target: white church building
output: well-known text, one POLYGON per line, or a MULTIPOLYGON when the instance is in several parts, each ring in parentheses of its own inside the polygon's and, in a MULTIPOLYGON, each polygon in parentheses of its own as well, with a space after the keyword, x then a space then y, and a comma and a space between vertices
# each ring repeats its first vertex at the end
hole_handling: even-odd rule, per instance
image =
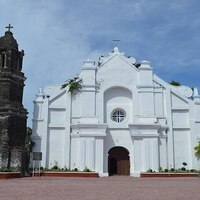
POLYGON ((186 86, 172 86, 154 74, 152 67, 148 61, 141 61, 140 66, 136 65, 136 60, 132 57, 127 57, 116 48, 107 56, 101 56, 97 62, 89 60, 83 62, 83 65, 78 79, 82 80, 80 89, 75 93, 68 92, 69 86, 61 90, 62 84, 54 85, 48 85, 39 91, 34 102, 33 127, 32 139, 35 143, 33 150, 35 152, 42 152, 42 159, 41 166, 47 168, 51 168, 56 164, 59 168, 63 168, 83 170, 86 168, 99 173, 99 176, 108 176, 114 174, 119 174, 135 176, 139 176, 141 172, 145 172, 150 169, 157 172, 161 166, 164 169, 177 169, 183 167, 182 163, 187 162, 187 169, 198 169, 198 162, 194 152, 194 148, 200 139, 200 97, 196 88, 192 89, 186 86))

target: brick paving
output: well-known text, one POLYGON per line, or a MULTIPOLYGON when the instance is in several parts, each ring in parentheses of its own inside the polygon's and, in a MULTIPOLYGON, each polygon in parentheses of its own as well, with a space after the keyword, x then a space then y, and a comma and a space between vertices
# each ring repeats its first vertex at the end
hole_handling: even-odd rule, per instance
POLYGON ((14 179, 0 180, 0 200, 200 200, 200 178, 134 178, 126 176, 113 176, 115 177, 101 178, 75 178, 41 177, 30 177, 26 178, 14 179))

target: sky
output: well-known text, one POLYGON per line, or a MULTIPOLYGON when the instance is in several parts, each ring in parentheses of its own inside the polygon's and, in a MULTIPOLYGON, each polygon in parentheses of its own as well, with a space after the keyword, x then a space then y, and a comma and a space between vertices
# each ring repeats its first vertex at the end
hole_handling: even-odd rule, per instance
POLYGON ((154 73, 167 82, 174 80, 179 82, 183 85, 200 88, 200 0, 94 0, 7 0, 0 0, 0 36, 4 36, 5 28, 9 23, 14 27, 12 31, 19 45, 19 50, 23 49, 25 53, 23 65, 23 71, 27 79, 25 82, 23 105, 29 111, 28 126, 32 127, 33 102, 39 89, 46 85, 62 83, 78 74, 81 70, 83 61, 89 59, 97 61, 100 55, 107 55, 114 48, 115 44, 113 40, 118 39, 117 45, 120 51, 125 53, 126 56, 132 56, 139 62, 142 60, 149 60, 154 70, 154 73))

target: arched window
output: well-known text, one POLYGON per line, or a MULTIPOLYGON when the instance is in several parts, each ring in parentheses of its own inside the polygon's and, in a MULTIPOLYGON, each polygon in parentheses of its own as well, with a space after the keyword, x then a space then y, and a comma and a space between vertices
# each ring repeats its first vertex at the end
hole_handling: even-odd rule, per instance
POLYGON ((2 68, 5 68, 6 64, 6 57, 5 53, 2 53, 1 56, 1 60, 2 68))
POLYGON ((5 54, 3 53, 1 54, 0 55, 0 67, 4 68, 5 62, 5 54))

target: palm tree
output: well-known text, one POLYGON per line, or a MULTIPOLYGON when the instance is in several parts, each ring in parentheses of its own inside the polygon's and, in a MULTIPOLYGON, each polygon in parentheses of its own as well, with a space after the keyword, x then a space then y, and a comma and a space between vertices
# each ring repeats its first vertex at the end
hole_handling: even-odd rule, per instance
MULTIPOLYGON (((200 158, 200 142, 197 143, 199 144, 195 147, 194 148, 195 152, 195 156, 196 156, 199 162, 200 158)), ((198 171, 199 169, 199 163, 198 165, 198 171)))

